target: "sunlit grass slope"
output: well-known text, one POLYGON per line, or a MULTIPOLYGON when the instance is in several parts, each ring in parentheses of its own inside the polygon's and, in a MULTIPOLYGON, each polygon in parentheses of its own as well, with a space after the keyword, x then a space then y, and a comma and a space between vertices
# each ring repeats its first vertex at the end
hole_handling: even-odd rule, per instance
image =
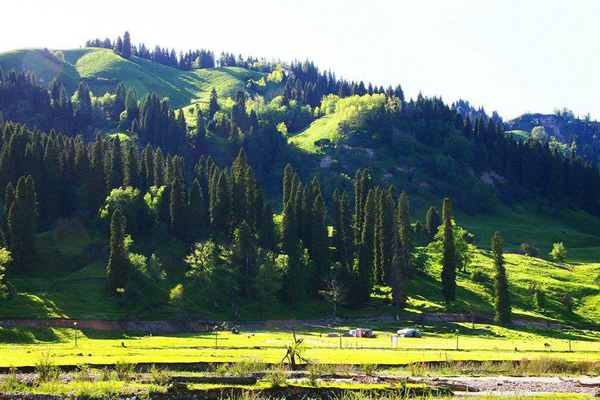
MULTIPOLYGON (((267 75, 237 67, 223 67, 189 71, 182 71, 147 60, 135 57, 128 61, 115 54, 111 49, 83 48, 70 50, 61 50, 51 55, 40 49, 21 49, 0 54, 0 65, 5 72, 15 69, 33 71, 42 83, 48 83, 55 77, 65 85, 69 93, 73 93, 77 88, 80 79, 85 79, 95 96, 100 96, 107 92, 113 92, 120 81, 124 82, 126 86, 134 86, 140 98, 146 93, 156 91, 161 98, 168 97, 174 107, 178 108, 197 101, 207 102, 213 86, 221 98, 234 97, 236 90, 245 90, 254 95, 255 91, 247 87, 248 76, 256 81, 267 75), (60 59, 62 53, 64 60, 60 59)), ((278 85, 268 83, 263 93, 277 89, 278 85)))
POLYGON ((308 153, 318 153, 319 149, 314 143, 319 140, 328 139, 333 143, 339 140, 340 136, 337 130, 339 118, 336 114, 329 114, 317 119, 311 123, 311 125, 299 133, 289 138, 289 142, 308 153))

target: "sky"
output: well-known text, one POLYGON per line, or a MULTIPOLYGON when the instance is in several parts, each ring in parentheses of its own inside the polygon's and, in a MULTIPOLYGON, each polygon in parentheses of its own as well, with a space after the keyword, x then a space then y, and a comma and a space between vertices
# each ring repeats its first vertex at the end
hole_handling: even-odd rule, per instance
POLYGON ((407 97, 416 97, 420 91, 427 96, 441 96, 447 103, 463 98, 476 107, 482 106, 490 113, 495 110, 506 120, 527 112, 551 113, 556 109, 566 107, 581 116, 589 113, 593 119, 600 119, 600 0, 423 0, 419 1, 389 0, 317 0, 155 1, 105 0, 96 2, 76 0, 19 0, 2 4, 3 19, 0 25, 0 52, 26 47, 45 47, 56 49, 80 47, 90 38, 114 38, 129 30, 133 43, 143 42, 152 49, 156 45, 182 50, 203 48, 212 50, 218 55, 222 51, 286 61, 311 59, 322 70, 332 70, 339 77, 384 86, 401 84, 407 97))

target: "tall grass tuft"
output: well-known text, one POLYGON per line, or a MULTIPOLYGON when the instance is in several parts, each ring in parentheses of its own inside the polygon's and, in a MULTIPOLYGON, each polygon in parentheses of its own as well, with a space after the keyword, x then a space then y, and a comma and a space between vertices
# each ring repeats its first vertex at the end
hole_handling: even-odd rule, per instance
POLYGON ((50 354, 49 350, 44 353, 43 352, 41 356, 38 360, 35 365, 35 370, 38 375, 38 381, 44 383, 54 381, 58 378, 59 374, 59 369, 55 366, 50 358, 50 354))
POLYGON ((251 374, 263 371, 266 369, 266 364, 262 360, 256 359, 244 359, 238 362, 230 364, 228 371, 231 375, 241 377, 251 375, 251 374))
POLYGON ((128 381, 134 379, 135 369, 135 364, 128 363, 122 360, 120 360, 115 363, 114 367, 117 378, 122 381, 128 381))
POLYGON ((165 384, 169 382, 171 375, 170 371, 168 370, 159 369, 153 364, 150 370, 149 369, 150 377, 152 382, 158 384, 165 384))

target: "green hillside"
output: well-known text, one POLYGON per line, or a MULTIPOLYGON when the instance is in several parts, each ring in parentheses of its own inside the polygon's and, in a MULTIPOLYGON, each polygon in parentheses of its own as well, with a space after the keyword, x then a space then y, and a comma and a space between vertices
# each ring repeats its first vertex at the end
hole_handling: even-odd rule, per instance
POLYGON ((315 145, 315 142, 326 139, 331 141, 333 143, 337 142, 340 138, 337 128, 339 121, 339 117, 334 114, 324 116, 314 121, 308 128, 289 138, 289 142, 308 153, 320 153, 319 147, 315 145))
MULTIPOLYGON (((42 83, 49 83, 54 77, 64 84, 68 92, 73 93, 76 89, 80 79, 85 79, 94 95, 101 96, 108 92, 113 92, 119 82, 123 81, 126 86, 134 86, 140 98, 143 94, 156 91, 160 98, 168 97, 173 107, 178 108, 197 101, 206 102, 213 86, 221 98, 234 97, 236 91, 245 90, 253 95, 257 92, 247 86, 247 77, 256 81, 265 76, 266 80, 266 74, 237 67, 221 67, 188 71, 183 71, 133 56, 131 61, 125 60, 109 49, 83 48, 82 49, 62 50, 47 52, 41 49, 21 49, 0 54, 0 65, 5 72, 15 69, 33 71, 42 83)), ((270 83, 261 91, 264 96, 278 88, 277 84, 270 83)))
MULTIPOLYGON (((600 252, 600 237, 595 227, 600 225, 600 219, 581 212, 565 212, 561 218, 552 218, 547 211, 538 214, 527 208, 500 208, 497 212, 486 215, 469 216, 457 213, 456 222, 474 234, 478 249, 468 270, 457 274, 458 301, 447 310, 441 292, 439 260, 432 259, 422 274, 408 282, 408 313, 456 311, 469 311, 469 301, 475 301, 479 311, 493 313, 494 302, 493 287, 494 272, 491 255, 487 249, 493 231, 500 230, 505 238, 507 253, 517 252, 522 242, 527 241, 540 248, 539 259, 517 254, 505 255, 515 318, 545 318, 584 325, 593 324, 600 318, 600 293, 594 279, 600 272, 600 264, 597 256, 600 252), (553 243, 563 241, 568 251, 566 263, 551 262, 548 255, 553 243), (532 284, 542 288, 546 295, 546 305, 540 309, 536 308, 531 291, 532 284), (568 291, 574 299, 573 312, 568 312, 562 302, 564 296, 568 291), (476 269, 483 274, 483 281, 472 281, 471 274, 476 269)), ((143 296, 136 302, 119 302, 105 295, 106 277, 106 259, 87 255, 103 242, 97 232, 73 228, 73 221, 66 221, 56 230, 37 235, 38 260, 35 269, 25 276, 11 280, 11 289, 15 294, 5 301, 0 309, 0 318, 65 318, 118 320, 133 315, 140 319, 169 319, 174 317, 173 309, 168 303, 168 294, 171 287, 180 281, 180 277, 170 276, 156 287, 151 297, 143 296), (53 276, 49 277, 46 272, 50 267, 54 270, 53 276)), ((311 300, 295 308, 276 303, 267 309, 271 319, 298 319, 327 318, 330 310, 327 303, 311 300)), ((231 319, 231 308, 215 308, 203 294, 194 294, 187 298, 186 307, 191 317, 214 319, 231 319)), ((377 294, 372 298, 377 307, 369 311, 375 315, 393 313, 386 298, 387 294, 377 294)), ((242 318, 248 320, 261 319, 258 307, 242 312, 242 318)), ((341 309, 339 314, 346 317, 364 317, 364 311, 341 309)))

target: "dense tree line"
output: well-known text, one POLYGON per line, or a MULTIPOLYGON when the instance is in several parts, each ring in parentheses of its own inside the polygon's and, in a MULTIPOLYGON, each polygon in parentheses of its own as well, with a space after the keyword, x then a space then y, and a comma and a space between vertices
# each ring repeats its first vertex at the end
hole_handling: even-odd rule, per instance
MULTIPOLYGON (((492 118, 486 119, 480 115, 473 122, 468 114, 463 120, 462 114, 454 110, 435 97, 430 99, 420 96, 417 100, 408 102, 403 109, 399 124, 412 129, 419 140, 428 145, 443 149, 444 154, 451 157, 451 162, 443 161, 445 167, 458 168, 472 168, 478 173, 491 170, 496 172, 510 183, 518 185, 511 188, 507 185, 499 189, 500 198, 504 201, 511 202, 519 199, 521 195, 515 187, 521 187, 560 206, 574 206, 597 215, 600 211, 600 174, 598 168, 590 162, 586 162, 573 152, 569 158, 565 158, 557 149, 552 150, 549 144, 534 140, 518 141, 505 135, 502 124, 492 118)), ((458 192, 456 188, 448 188, 447 194, 456 198, 463 209, 476 209, 477 205, 473 203, 479 198, 461 186, 458 192)), ((450 170, 445 169, 442 174, 448 174, 450 170)))
POLYGON ((205 49, 193 50, 188 50, 186 53, 180 52, 178 56, 175 49, 163 48, 159 46, 155 46, 154 50, 150 50, 144 43, 137 45, 132 45, 129 32, 125 32, 123 39, 119 36, 116 40, 112 41, 108 38, 104 39, 94 39, 86 41, 85 47, 91 47, 112 49, 117 54, 128 60, 133 56, 145 59, 175 68, 186 71, 203 68, 211 68, 215 67, 215 58, 213 52, 205 49))

